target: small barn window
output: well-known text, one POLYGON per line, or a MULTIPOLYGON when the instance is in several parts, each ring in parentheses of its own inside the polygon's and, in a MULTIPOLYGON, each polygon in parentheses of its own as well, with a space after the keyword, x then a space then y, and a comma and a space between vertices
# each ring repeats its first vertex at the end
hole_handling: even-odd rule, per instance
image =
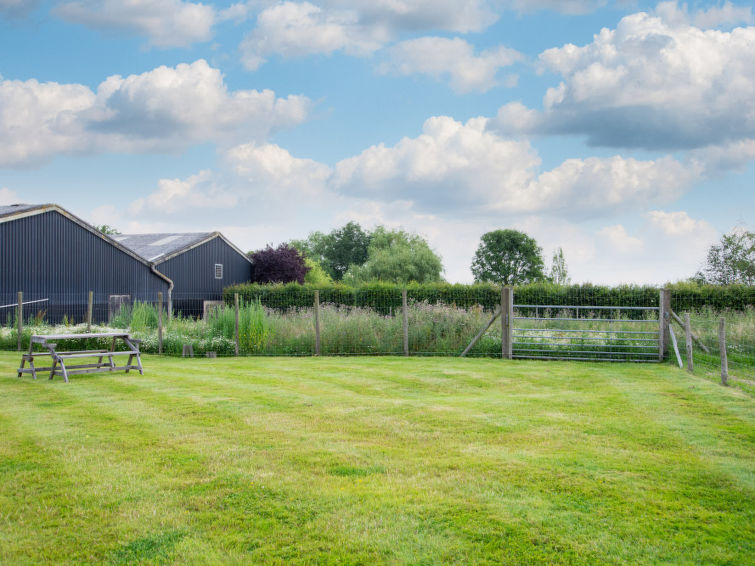
POLYGON ((223 277, 223 264, 215 264, 215 278, 218 279, 222 279, 223 277))

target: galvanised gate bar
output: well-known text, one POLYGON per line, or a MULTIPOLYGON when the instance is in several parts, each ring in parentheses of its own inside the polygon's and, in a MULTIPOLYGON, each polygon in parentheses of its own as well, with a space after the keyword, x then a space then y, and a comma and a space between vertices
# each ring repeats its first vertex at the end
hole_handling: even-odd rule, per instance
POLYGON ((661 307, 615 306, 514 304, 512 357, 527 359, 549 359, 627 362, 657 362, 660 358, 662 332, 659 326, 658 313, 661 307), (521 316, 526 313, 533 316, 521 316))

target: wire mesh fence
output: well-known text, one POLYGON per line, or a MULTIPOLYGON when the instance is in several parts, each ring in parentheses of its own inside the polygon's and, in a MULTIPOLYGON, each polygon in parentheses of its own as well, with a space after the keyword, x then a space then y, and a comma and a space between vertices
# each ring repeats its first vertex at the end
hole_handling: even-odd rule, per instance
MULTIPOLYGON (((717 375, 722 371, 727 371, 729 379, 735 381, 742 387, 755 393, 755 307, 750 307, 743 310, 735 310, 729 309, 717 310, 702 304, 698 309, 689 310, 691 331, 697 339, 693 344, 693 363, 695 367, 717 375), (722 358, 721 323, 722 319, 724 329, 725 367, 722 368, 722 358)), ((682 352, 683 357, 686 361, 686 353, 682 352)), ((676 325, 681 331, 681 324, 676 325)))
MULTIPOLYGON (((435 288, 386 286, 352 289, 335 287, 319 289, 303 286, 289 286, 239 294, 238 316, 232 292, 210 294, 206 293, 111 295, 94 291, 64 294, 23 293, 21 344, 28 348, 29 335, 124 328, 142 341, 142 350, 181 356, 189 345, 194 355, 314 355, 460 355, 484 326, 488 328, 467 352, 469 356, 505 357, 506 325, 490 321, 501 308, 501 289, 493 286, 449 286, 452 291, 440 292, 435 288), (159 333, 158 306, 162 301, 163 323, 159 333)), ((627 361, 658 361, 661 345, 659 289, 616 288, 610 293, 589 288, 543 287, 514 289, 511 328, 511 357, 627 361)), ((726 352, 733 377, 755 381, 755 306, 739 303, 733 309, 710 303, 702 293, 693 301, 686 295, 683 301, 671 291, 669 320, 684 349, 683 329, 671 314, 679 320, 689 312, 692 330, 702 347, 695 348, 694 362, 702 367, 713 368, 720 365, 721 353, 718 330, 721 318, 725 319, 726 352)), ((18 295, 4 292, 0 306, 0 349, 18 349, 18 295)))

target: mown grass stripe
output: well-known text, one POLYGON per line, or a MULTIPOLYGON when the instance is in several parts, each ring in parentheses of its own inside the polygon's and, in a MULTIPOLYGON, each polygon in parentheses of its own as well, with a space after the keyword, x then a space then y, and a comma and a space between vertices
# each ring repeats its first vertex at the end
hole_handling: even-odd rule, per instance
MULTIPOLYGON (((0 535, 1 550, 20 560, 199 563, 554 563, 740 563, 752 553, 754 496, 749 474, 755 468, 752 399, 670 368, 442 359, 274 359, 181 360, 147 357, 147 374, 76 376, 70 383, 1 379, 0 426, 13 441, 0 455, 19 460, 27 442, 63 473, 48 479, 61 511, 79 530, 67 543, 50 527, 24 534, 21 527, 35 518, 26 510, 8 514, 8 506, 43 489, 42 478, 11 469, 21 492, 0 490, 0 508, 21 538, 0 535), (101 494, 115 480, 124 480, 120 492, 101 494), (65 492, 73 476, 82 482, 65 492)), ((0 354, 0 372, 8 372, 18 360, 0 354)))

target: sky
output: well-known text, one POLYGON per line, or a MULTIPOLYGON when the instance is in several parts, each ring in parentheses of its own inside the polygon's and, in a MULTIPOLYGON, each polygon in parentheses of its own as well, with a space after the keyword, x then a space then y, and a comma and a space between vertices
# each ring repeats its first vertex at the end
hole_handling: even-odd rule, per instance
POLYGON ((735 228, 755 229, 755 7, 749 1, 535 0, 348 0, 197 2, 178 0, 0 0, 0 203, 56 203, 93 224, 109 224, 124 233, 221 231, 243 250, 254 250, 358 221, 365 229, 380 225, 422 234, 442 258, 448 282, 472 282, 470 265, 482 233, 507 228, 522 230, 538 241, 548 266, 554 250, 561 247, 573 282, 656 284, 688 278, 702 266, 708 247, 735 228))

